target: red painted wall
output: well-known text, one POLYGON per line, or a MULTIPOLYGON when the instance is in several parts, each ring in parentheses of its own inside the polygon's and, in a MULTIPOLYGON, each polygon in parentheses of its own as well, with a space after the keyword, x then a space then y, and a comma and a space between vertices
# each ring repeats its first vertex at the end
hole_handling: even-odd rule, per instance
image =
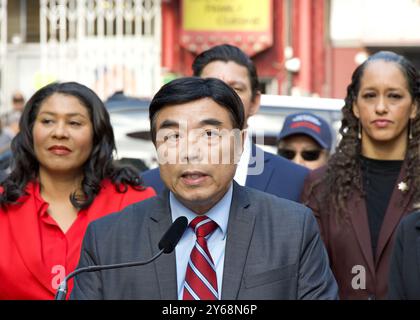
POLYGON ((259 77, 270 77, 275 78, 279 81, 279 85, 283 81, 286 75, 284 69, 283 62, 284 64, 284 42, 283 19, 283 0, 273 0, 273 46, 270 48, 260 53, 253 57, 253 61, 255 62, 257 69, 259 77))
POLYGON ((356 54, 362 50, 361 48, 332 48, 332 98, 345 98, 346 94, 347 87, 350 83, 352 74, 354 70, 357 66, 355 59, 356 54))
MULTIPOLYGON (((180 1, 176 0, 167 0, 162 2, 162 65, 167 71, 185 75, 192 75, 191 65, 195 55, 183 48, 179 44, 179 35, 181 22, 180 9, 180 1)), ((273 28, 274 46, 258 54, 252 58, 256 64, 259 76, 262 77, 274 77, 281 81, 283 80, 284 74, 282 63, 283 63, 283 29, 282 25, 283 5, 283 0, 275 0, 273 3, 273 28)))
POLYGON ((301 69, 294 77, 293 85, 300 89, 304 95, 313 94, 317 94, 321 96, 325 95, 326 79, 326 51, 328 44, 326 36, 325 19, 325 10, 326 0, 293 0, 293 24, 292 41, 294 52, 294 56, 299 58, 301 62, 301 69))
MULTIPOLYGON (((316 93, 322 96, 326 85, 326 53, 324 17, 325 13, 325 0, 293 0, 293 46, 295 55, 301 59, 301 71, 294 76, 294 85, 301 87, 308 94, 316 93)), ((162 0, 162 65, 165 71, 185 75, 192 75, 191 65, 195 55, 180 46, 179 37, 181 22, 179 0, 162 0)), ((280 94, 282 83, 286 78, 286 72, 284 68, 284 29, 283 25, 284 5, 284 0, 273 0, 273 37, 274 43, 272 47, 252 57, 257 67, 259 78, 267 77, 277 79, 280 94)))

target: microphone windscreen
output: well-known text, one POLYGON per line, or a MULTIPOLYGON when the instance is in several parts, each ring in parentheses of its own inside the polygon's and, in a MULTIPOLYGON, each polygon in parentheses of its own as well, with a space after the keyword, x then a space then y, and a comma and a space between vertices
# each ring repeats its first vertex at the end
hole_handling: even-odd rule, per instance
POLYGON ((171 253, 174 249, 188 226, 188 220, 185 216, 181 216, 176 219, 161 239, 158 245, 159 249, 164 251, 162 252, 166 253, 171 253))

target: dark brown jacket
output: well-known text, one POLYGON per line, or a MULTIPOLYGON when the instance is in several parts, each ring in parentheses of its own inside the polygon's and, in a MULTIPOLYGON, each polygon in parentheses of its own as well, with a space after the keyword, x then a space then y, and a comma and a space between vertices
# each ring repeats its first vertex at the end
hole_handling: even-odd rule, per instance
POLYGON ((309 194, 311 184, 326 173, 326 166, 314 171, 307 177, 302 195, 302 202, 312 209, 316 217, 321 230, 321 234, 329 254, 330 264, 338 284, 340 299, 383 299, 387 297, 390 256, 392 252, 396 229, 402 217, 408 214, 412 208, 414 199, 412 190, 404 191, 399 190, 398 185, 401 181, 406 181, 406 173, 404 164, 392 194, 384 219, 379 236, 375 260, 372 251, 371 240, 365 199, 360 191, 356 189, 352 192, 347 202, 344 222, 339 223, 336 218, 336 213, 330 206, 322 205, 322 196, 326 191, 324 185, 320 184, 309 194), (366 273, 365 281, 363 281, 363 269, 366 273))

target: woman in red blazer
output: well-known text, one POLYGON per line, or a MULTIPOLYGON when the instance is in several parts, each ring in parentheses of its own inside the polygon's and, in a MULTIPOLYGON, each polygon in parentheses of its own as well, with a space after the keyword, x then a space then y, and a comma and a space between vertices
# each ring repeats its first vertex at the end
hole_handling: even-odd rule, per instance
POLYGON ((370 57, 354 71, 351 84, 348 86, 341 129, 342 139, 327 166, 312 173, 307 179, 302 197, 303 202, 313 210, 318 220, 324 242, 329 253, 330 263, 338 284, 341 299, 383 299, 387 298, 389 262, 395 236, 395 230, 401 218, 412 210, 412 206, 419 194, 420 176, 419 156, 420 128, 420 120, 418 109, 420 98, 419 78, 415 67, 403 57, 391 52, 378 52, 370 57))
POLYGON ((92 90, 78 83, 69 82, 51 84, 37 91, 25 106, 20 122, 20 131, 11 144, 14 157, 11 174, 1 183, 0 206, 0 299, 52 299, 60 282, 77 266, 83 237, 89 222, 103 216, 120 210, 128 205, 155 195, 153 189, 143 187, 137 173, 132 168, 116 166, 113 161, 113 153, 115 149, 114 137, 108 114, 101 100, 92 90))

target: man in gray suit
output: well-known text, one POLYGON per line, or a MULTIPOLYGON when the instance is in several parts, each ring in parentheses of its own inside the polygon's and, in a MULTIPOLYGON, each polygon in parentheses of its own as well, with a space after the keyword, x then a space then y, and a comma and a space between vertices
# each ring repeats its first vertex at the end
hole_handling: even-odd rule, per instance
POLYGON ((175 219, 181 216, 186 216, 190 224, 173 252, 162 256, 152 263, 144 266, 80 274, 75 280, 72 299, 251 299, 337 299, 337 286, 329 266, 327 255, 319 234, 316 222, 310 210, 303 205, 249 188, 240 186, 233 179, 243 145, 244 111, 240 97, 225 82, 212 78, 184 78, 175 80, 163 86, 153 99, 150 106, 150 115, 152 138, 157 149, 161 177, 167 189, 159 196, 130 206, 120 212, 95 221, 88 228, 83 245, 79 267, 94 265, 146 260, 157 252, 159 239, 175 219))

